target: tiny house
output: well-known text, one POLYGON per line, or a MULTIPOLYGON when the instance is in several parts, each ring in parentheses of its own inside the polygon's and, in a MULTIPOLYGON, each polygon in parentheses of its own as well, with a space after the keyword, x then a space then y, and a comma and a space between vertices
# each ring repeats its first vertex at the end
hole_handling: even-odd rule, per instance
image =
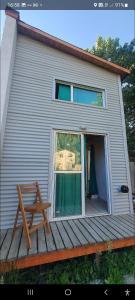
POLYGON ((38 180, 44 199, 51 202, 51 208, 48 216, 50 221, 56 221, 99 216, 133 214, 133 209, 125 126, 121 82, 129 72, 128 70, 91 54, 79 48, 27 24, 20 20, 18 12, 8 9, 6 13, 6 19, 2 45, 2 90, 1 94, 2 104, 2 141, 1 172, 2 176, 1 187, 1 229, 13 228, 16 208, 18 203, 16 184, 29 183, 38 180), (122 184, 128 187, 127 193, 123 193, 121 188, 122 184))

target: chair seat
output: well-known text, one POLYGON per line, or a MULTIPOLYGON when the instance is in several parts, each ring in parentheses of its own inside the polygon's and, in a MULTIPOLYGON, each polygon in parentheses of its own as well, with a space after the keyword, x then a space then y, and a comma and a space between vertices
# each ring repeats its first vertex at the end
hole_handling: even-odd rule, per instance
POLYGON ((51 205, 51 203, 47 202, 45 203, 36 203, 32 205, 28 206, 25 206, 24 209, 26 212, 35 213, 37 212, 38 213, 42 212, 43 210, 49 208, 51 205))

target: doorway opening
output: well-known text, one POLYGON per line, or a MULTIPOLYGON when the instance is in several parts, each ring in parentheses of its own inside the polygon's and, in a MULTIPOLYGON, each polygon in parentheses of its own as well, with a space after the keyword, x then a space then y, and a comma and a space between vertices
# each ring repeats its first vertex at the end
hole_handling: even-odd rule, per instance
POLYGON ((109 205, 108 200, 109 202, 107 183, 107 172, 106 168, 105 147, 105 136, 85 134, 87 135, 84 135, 84 167, 85 189, 85 215, 98 215, 105 214, 109 213, 109 205))

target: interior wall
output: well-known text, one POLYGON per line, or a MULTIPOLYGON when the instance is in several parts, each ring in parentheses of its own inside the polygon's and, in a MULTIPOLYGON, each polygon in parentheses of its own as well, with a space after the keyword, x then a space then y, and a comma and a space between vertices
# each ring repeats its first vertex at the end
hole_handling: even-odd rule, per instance
POLYGON ((105 156, 105 152, 104 137, 102 136, 96 136, 92 135, 88 138, 90 138, 93 145, 94 145, 95 151, 95 160, 96 176, 98 188, 98 193, 99 197, 103 199, 103 200, 107 202, 107 190, 106 175, 106 171, 105 156))

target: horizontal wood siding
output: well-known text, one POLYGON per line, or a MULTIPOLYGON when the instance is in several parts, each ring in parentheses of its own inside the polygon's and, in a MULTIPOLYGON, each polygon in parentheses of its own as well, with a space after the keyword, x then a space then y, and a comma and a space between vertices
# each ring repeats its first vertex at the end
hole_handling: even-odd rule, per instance
POLYGON ((132 193, 134 193, 135 195, 135 162, 130 162, 130 173, 131 179, 132 193))
POLYGON ((113 214, 122 214, 130 212, 128 195, 119 192, 120 186, 123 184, 127 185, 127 175, 121 115, 119 97, 118 77, 117 75, 71 56, 50 48, 40 43, 23 36, 19 34, 17 42, 16 56, 11 89, 4 142, 4 148, 2 162, 2 175, 1 190, 2 202, 1 206, 2 212, 2 228, 12 227, 15 216, 15 212, 17 205, 17 201, 16 184, 38 180, 40 184, 44 199, 48 199, 48 184, 50 168, 50 148, 51 132, 53 128, 69 129, 78 130, 80 126, 86 126, 89 132, 108 132, 110 137, 109 152, 110 152, 111 170, 112 210, 113 214), (106 89, 107 99, 107 109, 101 108, 102 109, 69 103, 65 103, 56 101, 52 101, 53 97, 53 81, 54 77, 63 80, 90 86, 95 86, 106 89))

